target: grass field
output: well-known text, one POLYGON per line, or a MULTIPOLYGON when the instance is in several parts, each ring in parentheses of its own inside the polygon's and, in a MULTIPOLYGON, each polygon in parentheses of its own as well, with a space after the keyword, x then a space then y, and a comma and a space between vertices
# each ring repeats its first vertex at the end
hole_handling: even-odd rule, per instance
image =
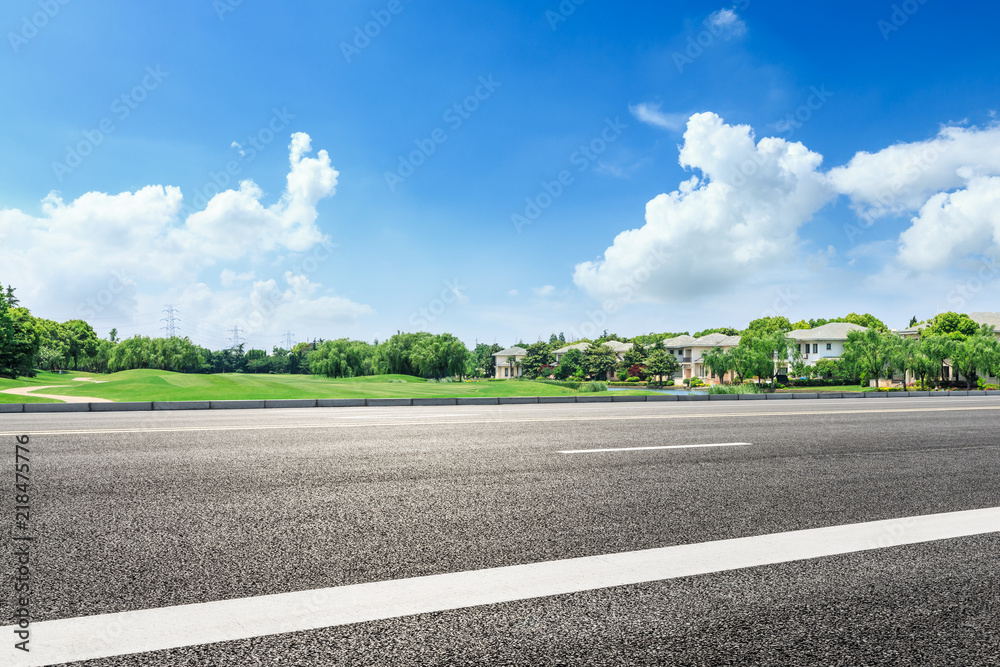
MULTIPOLYGON (((211 375, 181 374, 155 370, 134 370, 108 375, 70 372, 62 374, 39 372, 38 377, 13 380, 0 379, 0 390, 17 387, 59 385, 64 387, 42 390, 44 394, 96 397, 118 402, 143 401, 232 400, 310 398, 374 398, 544 396, 575 395, 576 391, 547 383, 527 381, 440 383, 407 376, 380 376, 333 380, 316 376, 292 375, 216 374, 211 375), (74 378, 90 378, 104 383, 74 381, 74 378)), ((0 403, 54 402, 58 401, 0 393, 0 403)))

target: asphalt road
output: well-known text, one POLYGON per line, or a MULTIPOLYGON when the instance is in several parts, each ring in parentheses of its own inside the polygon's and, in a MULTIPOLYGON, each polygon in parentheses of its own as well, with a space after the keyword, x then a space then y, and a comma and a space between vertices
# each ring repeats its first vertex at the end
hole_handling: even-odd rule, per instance
MULTIPOLYGON (((32 436, 32 520, 38 531, 32 575, 42 596, 32 601, 36 621, 204 602, 611 553, 886 519, 1000 506, 1000 399, 954 398, 765 402, 662 403, 77 414, 1 415, 0 436, 12 464, 14 433, 32 436), (747 442, 750 446, 568 455, 560 450, 747 442)), ((675 665, 1000 665, 1000 533, 982 535, 658 582, 80 663, 90 665, 670 664, 675 665)), ((12 498, 3 494, 4 521, 13 515, 12 498)), ((4 617, 10 618, 11 595, 3 595, 4 617)))

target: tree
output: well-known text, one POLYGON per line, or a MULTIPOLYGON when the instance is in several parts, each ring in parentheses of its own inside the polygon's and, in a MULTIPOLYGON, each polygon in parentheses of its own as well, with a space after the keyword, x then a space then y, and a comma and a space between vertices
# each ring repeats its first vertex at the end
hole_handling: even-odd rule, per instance
POLYGON ((605 379, 608 375, 618 364, 618 358, 614 350, 602 343, 591 343, 585 351, 585 371, 594 379, 605 379))
POLYGON ((729 355, 720 347, 716 347, 704 355, 702 359, 703 365, 710 369, 711 372, 718 377, 721 384, 724 380, 725 376, 733 367, 733 357, 729 355))
POLYGON ((784 333, 792 330, 792 325, 786 316, 770 316, 757 319, 750 322, 746 330, 742 333, 746 335, 759 337, 773 333, 784 333))
POLYGON ((928 326, 924 329, 923 334, 949 336, 958 341, 976 334, 980 325, 965 314, 961 314, 949 311, 937 315, 928 322, 928 326))
POLYGON ((475 377, 482 377, 491 378, 496 376, 496 358, 492 355, 503 350, 500 345, 495 343, 491 345, 484 343, 478 343, 469 358, 469 375, 475 377))
POLYGON ((98 339, 92 327, 86 322, 82 320, 70 320, 62 324, 67 336, 68 350, 68 354, 73 360, 74 366, 74 370, 78 370, 80 356, 91 355, 96 351, 98 339))
POLYGON ((961 341, 957 341, 953 349, 951 359, 953 366, 960 375, 965 377, 967 390, 972 388, 972 380, 982 370, 990 371, 1000 364, 1000 347, 992 325, 983 325, 973 334, 961 341))
POLYGON ((934 378, 940 378, 943 382, 944 378, 944 362, 952 355, 956 342, 953 338, 941 335, 928 335, 927 328, 922 332, 921 339, 921 351, 934 363, 935 369, 932 373, 934 378))
POLYGON ((108 336, 108 340, 113 343, 118 343, 118 332, 117 328, 112 328, 108 336))
POLYGON ((624 377, 631 374, 631 369, 635 366, 645 366, 647 355, 646 349, 642 346, 633 344, 633 347, 624 353, 622 362, 618 367, 618 377, 624 377))
POLYGON ((646 370, 648 375, 658 377, 661 382, 674 376, 680 369, 680 365, 677 361, 675 356, 668 353, 662 347, 651 350, 646 359, 646 370))
POLYGON ((862 330, 856 330, 848 332, 843 358, 855 366, 863 378, 872 378, 876 380, 875 388, 879 388, 879 379, 890 373, 899 357, 900 340, 896 335, 884 333, 873 328, 862 330))
POLYGON ((928 375, 935 375, 940 368, 940 363, 928 354, 926 340, 916 339, 902 339, 901 346, 904 357, 904 370, 912 373, 915 378, 919 378, 921 387, 926 387, 926 379, 928 375))
POLYGON ((561 356, 558 366, 555 371, 557 379, 564 380, 578 373, 585 372, 585 355, 579 348, 571 348, 566 353, 561 356))
POLYGON ((911 318, 908 325, 908 328, 911 328, 917 325, 918 321, 916 316, 915 315, 911 317, 911 318))
POLYGON ((538 377, 540 368, 551 365, 555 363, 555 357, 552 353, 550 345, 544 342, 538 342, 527 346, 526 350, 527 354, 521 361, 522 376, 528 379, 534 379, 538 377))
POLYGON ((26 308, 12 307, 10 303, 19 303, 13 295, 13 288, 9 286, 6 291, 0 290, 0 373, 15 379, 21 376, 35 376, 33 366, 40 349, 41 340, 35 320, 26 308))

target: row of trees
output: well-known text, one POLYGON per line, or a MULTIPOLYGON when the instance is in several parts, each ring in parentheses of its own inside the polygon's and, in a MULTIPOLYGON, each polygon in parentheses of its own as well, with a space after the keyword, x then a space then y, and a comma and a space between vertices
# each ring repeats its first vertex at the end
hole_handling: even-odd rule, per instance
POLYGON ((950 312, 939 315, 930 321, 918 339, 901 337, 872 329, 849 333, 842 362, 853 367, 863 381, 874 379, 878 387, 879 380, 908 372, 923 385, 929 380, 945 380, 945 362, 949 360, 951 367, 959 377, 964 378, 967 389, 971 388, 980 375, 1000 376, 1000 343, 992 325, 980 325, 966 315, 950 312))

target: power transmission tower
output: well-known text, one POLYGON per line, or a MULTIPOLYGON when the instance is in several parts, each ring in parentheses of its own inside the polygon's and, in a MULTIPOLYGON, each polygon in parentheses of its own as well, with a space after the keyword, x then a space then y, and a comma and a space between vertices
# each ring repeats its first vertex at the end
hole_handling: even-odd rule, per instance
POLYGON ((289 331, 285 332, 283 341, 286 349, 291 350, 294 344, 294 338, 295 334, 289 331))
POLYGON ((173 306, 168 304, 163 312, 167 316, 160 319, 166 323, 166 326, 160 328, 161 330, 166 331, 169 338, 177 337, 176 336, 177 323, 181 321, 176 316, 177 311, 173 306))
POLYGON ((235 326, 231 333, 230 340, 233 348, 238 347, 241 343, 246 342, 241 340, 241 336, 244 332, 240 329, 235 326))

